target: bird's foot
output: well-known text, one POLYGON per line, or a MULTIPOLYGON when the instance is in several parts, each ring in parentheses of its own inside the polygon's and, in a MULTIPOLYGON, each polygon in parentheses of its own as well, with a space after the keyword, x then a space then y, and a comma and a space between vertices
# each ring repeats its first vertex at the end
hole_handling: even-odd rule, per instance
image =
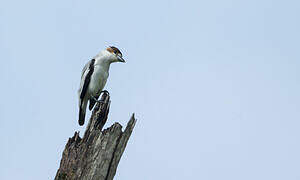
POLYGON ((106 90, 104 90, 100 92, 100 94, 103 93, 105 93, 109 95, 109 92, 106 90))
POLYGON ((103 100, 99 100, 93 96, 90 97, 94 98, 92 99, 99 103, 104 103, 104 101, 103 100))

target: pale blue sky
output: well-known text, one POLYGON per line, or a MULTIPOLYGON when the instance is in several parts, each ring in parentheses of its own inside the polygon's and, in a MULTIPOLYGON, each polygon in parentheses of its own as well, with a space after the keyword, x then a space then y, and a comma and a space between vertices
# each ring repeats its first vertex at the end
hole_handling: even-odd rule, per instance
POLYGON ((82 67, 92 57, 109 44, 119 47, 127 61, 126 65, 120 63, 111 65, 110 75, 106 88, 111 94, 111 112, 106 127, 117 121, 125 126, 132 112, 135 112, 138 122, 122 158, 116 176, 116 180, 161 180, 165 179, 180 180, 184 179, 223 180, 296 180, 300 179, 300 130, 300 83, 300 51, 299 1, 254 0, 250 1, 233 0, 229 1, 216 0, 208 1, 187 0, 183 1, 95 1, 67 0, 63 1, 13 0, 8 1, 0 0, 0 57, 1 75, 0 133, 1 139, 0 160, 0 179, 53 179, 58 168, 61 155, 68 138, 77 130, 84 131, 77 123, 78 112, 77 105, 77 92, 82 67))

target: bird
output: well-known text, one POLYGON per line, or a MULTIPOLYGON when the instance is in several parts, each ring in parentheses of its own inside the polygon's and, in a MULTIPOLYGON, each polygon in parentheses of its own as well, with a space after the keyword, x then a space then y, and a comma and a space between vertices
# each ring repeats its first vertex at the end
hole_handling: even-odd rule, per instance
POLYGON ((87 104, 89 100, 89 110, 92 110, 96 102, 100 102, 98 99, 105 85, 109 75, 109 70, 111 63, 120 62, 125 63, 125 60, 123 59, 121 51, 117 48, 113 46, 110 46, 105 49, 99 52, 96 56, 86 63, 82 71, 80 85, 78 92, 79 100, 79 117, 78 122, 81 127, 84 124, 87 104))

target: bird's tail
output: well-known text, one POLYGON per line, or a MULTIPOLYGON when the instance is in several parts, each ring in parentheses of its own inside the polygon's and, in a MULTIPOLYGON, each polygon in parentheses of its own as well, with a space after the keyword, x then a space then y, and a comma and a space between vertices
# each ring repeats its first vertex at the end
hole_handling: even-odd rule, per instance
POLYGON ((78 121, 80 126, 82 126, 84 124, 85 118, 85 113, 83 109, 81 108, 80 107, 79 114, 79 120, 78 121))
POLYGON ((82 102, 79 108, 79 118, 78 122, 81 127, 83 125, 85 120, 86 108, 87 102, 82 102))

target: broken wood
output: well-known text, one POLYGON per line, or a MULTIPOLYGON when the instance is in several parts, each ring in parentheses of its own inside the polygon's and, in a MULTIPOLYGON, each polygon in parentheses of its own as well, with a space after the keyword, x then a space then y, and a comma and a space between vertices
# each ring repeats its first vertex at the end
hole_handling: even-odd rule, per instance
POLYGON ((97 103, 94 109, 83 137, 80 139, 79 132, 75 132, 74 136, 68 140, 68 141, 63 152, 59 168, 56 175, 55 180, 73 180, 77 179, 84 180, 112 180, 115 176, 117 167, 132 132, 136 122, 136 120, 133 114, 124 131, 122 131, 122 126, 116 122, 110 127, 102 131, 103 126, 107 120, 110 104, 110 98, 108 93, 103 93, 100 100, 105 103, 97 103))

